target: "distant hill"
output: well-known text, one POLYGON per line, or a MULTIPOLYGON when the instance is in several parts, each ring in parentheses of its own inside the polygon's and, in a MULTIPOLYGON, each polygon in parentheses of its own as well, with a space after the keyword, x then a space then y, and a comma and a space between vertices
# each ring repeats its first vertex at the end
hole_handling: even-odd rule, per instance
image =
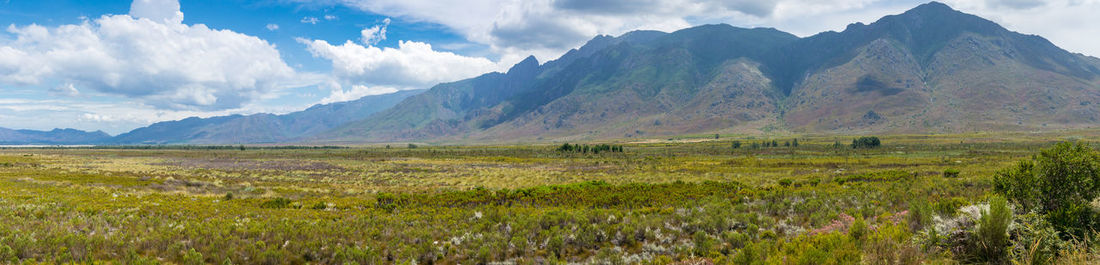
POLYGON ((207 118, 189 118, 177 121, 160 122, 119 135, 108 141, 113 144, 234 144, 291 142, 298 138, 322 132, 354 120, 360 120, 377 112, 391 107, 408 97, 425 91, 423 90, 409 90, 389 94, 368 96, 352 101, 313 106, 305 110, 283 115, 264 114, 223 116, 207 118))
POLYGON ((111 136, 101 131, 89 132, 72 129, 56 129, 49 131, 23 130, 13 130, 4 128, 0 128, 0 145, 64 145, 93 144, 102 143, 109 140, 111 136))
POLYGON ((780 130, 821 133, 882 132, 886 133, 957 132, 996 130, 1033 130, 1094 126, 1100 114, 1100 60, 1068 52, 1037 36, 1015 33, 985 19, 957 11, 934 1, 898 15, 887 16, 869 25, 853 24, 842 32, 828 32, 802 38, 774 29, 747 29, 724 25, 706 25, 673 32, 635 31, 618 37, 600 36, 554 60, 541 65, 531 57, 504 73, 492 73, 457 82, 442 84, 377 114, 310 138, 319 142, 364 142, 421 140, 458 141, 545 140, 640 137, 662 135, 780 130))

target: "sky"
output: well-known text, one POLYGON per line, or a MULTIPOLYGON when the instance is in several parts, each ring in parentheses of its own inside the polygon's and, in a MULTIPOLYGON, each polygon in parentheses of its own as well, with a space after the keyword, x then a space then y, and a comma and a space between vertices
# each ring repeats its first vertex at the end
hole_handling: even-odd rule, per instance
MULTIPOLYGON (((901 13, 926 1, 900 0, 378 0, 181 0, 87 1, 73 0, 0 0, 0 127, 18 129, 72 128, 91 131, 101 130, 113 135, 161 121, 234 114, 285 113, 302 110, 312 105, 352 100, 365 96, 410 89, 419 89, 505 69, 531 55, 545 63, 599 35, 619 35, 634 30, 657 30, 669 32, 697 25, 723 23, 741 27, 772 27, 804 37, 825 31, 840 31, 853 22, 871 23, 885 15, 901 13)), ((1065 50, 1100 57, 1100 0, 943 0, 956 9, 990 19, 1013 31, 1044 36, 1065 50)))

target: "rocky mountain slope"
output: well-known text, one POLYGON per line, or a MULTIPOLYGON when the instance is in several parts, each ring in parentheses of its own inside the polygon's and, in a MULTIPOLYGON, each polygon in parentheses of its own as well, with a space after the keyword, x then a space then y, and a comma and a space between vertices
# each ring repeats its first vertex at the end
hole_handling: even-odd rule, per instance
POLYGON ((418 140, 557 140, 773 130, 832 133, 873 132, 956 132, 990 130, 1027 130, 1094 126, 1100 116, 1100 65, 1097 59, 1064 51, 1043 38, 1010 31, 992 22, 933 1, 898 15, 887 16, 869 25, 853 24, 841 32, 827 32, 803 38, 773 29, 746 29, 723 25, 706 25, 668 33, 638 30, 618 37, 600 36, 557 59, 541 65, 531 57, 504 73, 493 73, 462 81, 438 85, 425 93, 408 99, 393 108, 311 138, 316 141, 350 142, 418 140))

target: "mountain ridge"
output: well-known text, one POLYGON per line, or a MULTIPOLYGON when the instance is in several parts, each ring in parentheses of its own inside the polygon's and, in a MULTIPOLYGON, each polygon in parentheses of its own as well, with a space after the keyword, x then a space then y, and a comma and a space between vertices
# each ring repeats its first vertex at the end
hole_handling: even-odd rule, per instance
POLYGON ((16 130, 4 128, 0 128, 0 145, 72 145, 95 144, 106 142, 112 137, 103 131, 96 131, 90 132, 68 128, 64 129, 57 128, 49 131, 31 130, 22 129, 16 130))
POLYGON ((746 29, 723 24, 698 26, 669 33, 645 31, 629 32, 618 37, 599 35, 582 46, 540 66, 540 74, 529 84, 510 86, 512 95, 465 108, 450 106, 432 113, 459 113, 463 115, 428 115, 407 119, 398 113, 436 107, 429 103, 483 95, 475 90, 500 91, 499 83, 487 76, 441 85, 382 114, 348 124, 310 139, 320 141, 353 142, 424 140, 459 141, 508 139, 551 140, 630 137, 692 133, 761 132, 777 128, 797 132, 845 133, 850 132, 960 132, 972 130, 1006 130, 1089 127, 1100 112, 1085 101, 1100 102, 1100 69, 1095 59, 1063 50, 1042 37, 1014 32, 983 18, 957 11, 942 3, 929 2, 900 14, 886 16, 870 24, 854 23, 841 32, 825 32, 802 38, 771 28, 746 29), (1015 94, 1049 98, 1048 102, 1030 101, 1015 94), (973 99, 975 95, 990 96, 991 103, 973 99), (992 104, 1012 107, 998 109, 978 108, 992 104), (391 124, 382 128, 371 124, 391 124))
POLYGON ((301 111, 278 115, 264 113, 249 115, 233 115, 204 118, 190 117, 183 120, 160 122, 113 137, 108 143, 114 144, 237 144, 276 143, 292 142, 299 138, 333 128, 355 119, 369 116, 380 110, 390 107, 407 97, 424 92, 424 90, 406 90, 388 94, 369 96, 351 101, 315 105, 301 111))

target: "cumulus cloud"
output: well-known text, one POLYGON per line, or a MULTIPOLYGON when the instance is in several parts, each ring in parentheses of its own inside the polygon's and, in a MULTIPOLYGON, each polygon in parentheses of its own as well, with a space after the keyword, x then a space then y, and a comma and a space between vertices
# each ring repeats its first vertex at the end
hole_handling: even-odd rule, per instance
POLYGON ((385 18, 380 25, 376 25, 369 28, 366 28, 361 31, 361 40, 364 44, 369 45, 374 45, 381 41, 386 39, 387 28, 391 22, 390 18, 385 18))
POLYGON ((397 92, 400 90, 393 87, 370 87, 362 85, 352 85, 350 88, 346 90, 339 87, 333 87, 332 91, 329 96, 321 100, 320 104, 327 104, 331 103, 355 100, 366 96, 387 94, 397 92))
POLYGON ((324 18, 326 20, 336 20, 340 17, 333 15, 325 15, 324 18))
POLYGON ((300 21, 301 23, 308 24, 317 24, 319 21, 319 19, 315 17, 303 17, 300 21))
POLYGON ((279 29, 279 25, 275 24, 268 24, 264 27, 270 31, 275 31, 279 29))
POLYGON ((449 52, 435 51, 431 44, 412 41, 400 41, 397 48, 366 46, 349 41, 339 45, 333 45, 323 40, 310 40, 299 38, 299 42, 305 44, 307 48, 314 56, 331 61, 333 70, 332 75, 340 81, 337 87, 360 85, 365 87, 390 87, 404 89, 429 87, 438 83, 454 81, 472 77, 489 72, 503 70, 502 65, 484 58, 463 56, 449 52))
POLYGON ((75 91, 77 86, 108 94, 125 96, 159 108, 212 110, 234 108, 252 100, 262 98, 301 79, 282 59, 274 46, 259 38, 227 30, 212 29, 202 24, 190 25, 181 24, 183 17, 177 2, 160 0, 138 0, 133 3, 130 15, 106 15, 94 20, 76 24, 48 27, 36 25, 20 26, 10 25, 7 30, 15 39, 5 41, 0 39, 0 83, 37 86, 57 82, 64 84, 62 88, 55 88, 56 92, 75 91))

